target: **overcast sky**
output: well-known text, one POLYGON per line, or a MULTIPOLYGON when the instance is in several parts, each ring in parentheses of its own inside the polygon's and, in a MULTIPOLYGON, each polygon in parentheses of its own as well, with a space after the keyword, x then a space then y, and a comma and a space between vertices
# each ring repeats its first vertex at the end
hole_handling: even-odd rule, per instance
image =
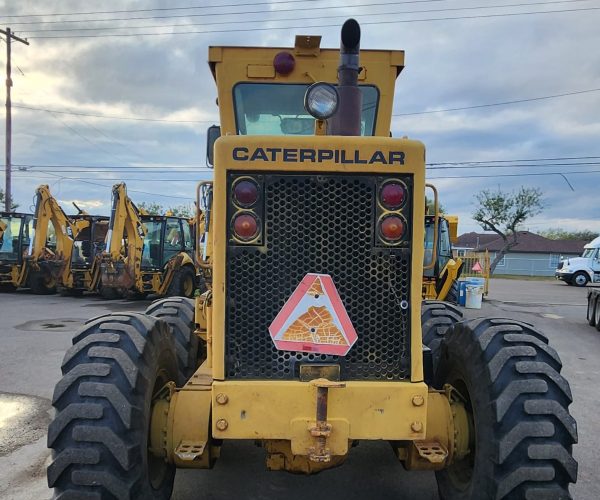
MULTIPOLYGON (((523 186, 542 188, 546 209, 526 225, 532 231, 553 227, 600 230, 600 0, 415 0, 411 1, 291 0, 284 1, 212 0, 107 0, 101 3, 78 0, 0 0, 0 22, 31 42, 29 46, 13 41, 13 198, 27 211, 37 184, 48 183, 69 214, 71 200, 92 212, 108 214, 111 184, 124 179, 134 201, 159 202, 166 206, 192 202, 196 181, 212 175, 205 168, 205 129, 217 121, 216 89, 206 61, 208 45, 260 45, 293 46, 295 34, 322 34, 322 47, 338 47, 339 28, 318 25, 339 25, 348 17, 355 17, 362 25, 362 48, 405 49, 407 66, 397 81, 394 115, 459 108, 567 94, 571 95, 498 106, 394 117, 393 136, 408 135, 427 144, 427 162, 498 162, 481 165, 430 167, 428 177, 439 187, 446 211, 460 215, 460 231, 481 230, 470 218, 474 208, 473 194, 484 188, 510 190, 523 186), (558 175, 517 176, 513 174, 563 172, 567 180, 558 175), (40 109, 113 117, 109 119, 45 111, 40 109), (66 15, 92 11, 125 11, 119 13, 66 15), (83 34, 103 35, 91 38, 56 38, 83 34), (165 35, 112 36, 136 33, 170 33, 165 35), (179 31, 213 31, 209 33, 173 34, 179 31), (550 158, 578 158, 573 160, 539 161, 550 158)), ((0 45, 0 65, 7 61, 4 41, 0 45)))

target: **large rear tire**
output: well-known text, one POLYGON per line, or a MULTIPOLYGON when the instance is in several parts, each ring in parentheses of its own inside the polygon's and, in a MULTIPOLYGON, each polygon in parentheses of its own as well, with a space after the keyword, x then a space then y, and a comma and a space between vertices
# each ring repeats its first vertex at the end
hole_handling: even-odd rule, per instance
POLYGON ((182 297, 171 297, 155 301, 147 308, 145 313, 165 321, 169 326, 175 343, 178 365, 178 387, 183 386, 196 370, 199 365, 206 357, 206 348, 194 332, 195 328, 195 305, 194 300, 182 297))
POLYGON ((449 291, 445 300, 447 302, 454 305, 458 305, 459 297, 459 282, 456 280, 454 280, 449 291))
POLYGON ((421 320, 422 328, 422 343, 431 349, 434 373, 438 362, 441 342, 448 329, 463 319, 462 313, 456 306, 443 301, 427 300, 422 302, 421 320))
POLYGON ((599 307, 597 297, 589 293, 588 295, 587 316, 588 324, 591 326, 597 326, 596 315, 596 311, 599 307))
POLYGON ((0 284, 0 293, 10 293, 16 291, 16 287, 14 285, 10 284, 0 284))
POLYGON ((184 266, 174 272, 172 280, 167 290, 167 296, 171 297, 175 296, 192 298, 196 289, 196 276, 193 267, 189 266, 184 266))
POLYGON ((436 474, 440 496, 444 500, 513 499, 570 499, 568 484, 577 480, 577 464, 572 456, 572 445, 578 441, 576 423, 567 410, 572 400, 568 382, 560 375, 561 363, 557 354, 547 343, 547 339, 530 325, 507 319, 479 319, 456 324, 446 334, 441 345, 441 355, 435 378, 437 388, 450 383, 465 400, 465 406, 471 417, 471 453, 436 474))
POLYGON ((35 294, 40 295, 50 295, 56 293, 57 289, 57 285, 56 281, 53 276, 49 273, 37 271, 31 271, 28 280, 31 291, 35 294))
POLYGON ((55 387, 53 399, 56 415, 48 430, 48 447, 52 448, 52 461, 47 470, 48 484, 55 489, 56 498, 73 499, 143 499, 166 500, 171 496, 175 471, 173 466, 148 452, 150 423, 153 396, 168 382, 177 379, 177 363, 172 338, 166 323, 140 313, 121 313, 103 316, 88 322, 74 338, 74 345, 67 351, 62 364, 63 377, 55 387))

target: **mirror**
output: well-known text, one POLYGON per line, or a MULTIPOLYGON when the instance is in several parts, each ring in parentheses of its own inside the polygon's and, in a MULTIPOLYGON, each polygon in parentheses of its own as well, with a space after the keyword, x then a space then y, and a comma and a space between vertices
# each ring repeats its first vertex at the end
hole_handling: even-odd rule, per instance
POLYGON ((213 125, 208 128, 207 133, 207 142, 206 149, 207 157, 206 159, 208 166, 213 167, 214 165, 214 144, 221 135, 221 131, 220 126, 213 125))

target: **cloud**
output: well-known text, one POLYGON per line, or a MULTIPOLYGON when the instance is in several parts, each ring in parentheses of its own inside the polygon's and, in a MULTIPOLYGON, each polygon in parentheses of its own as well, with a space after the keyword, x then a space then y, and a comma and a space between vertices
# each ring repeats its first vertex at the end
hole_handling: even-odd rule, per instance
MULTIPOLYGON (((86 23, 87 28, 104 26, 125 27, 120 33, 134 32, 137 25, 204 23, 189 30, 297 26, 303 28, 188 35, 51 40, 31 39, 31 46, 13 45, 13 102, 44 108, 123 117, 155 117, 176 120, 214 120, 218 118, 214 80, 206 62, 209 45, 291 46, 297 33, 323 34, 322 46, 339 46, 338 28, 316 28, 311 25, 342 23, 344 15, 353 16, 363 23, 361 48, 405 49, 407 66, 397 80, 394 114, 468 106, 596 88, 600 88, 600 53, 597 49, 597 15, 583 12, 516 17, 391 24, 393 20, 555 9, 547 6, 391 15, 391 11, 438 9, 443 5, 403 5, 359 7, 359 1, 347 1, 343 9, 314 10, 313 6, 290 4, 247 6, 242 9, 271 11, 235 17, 247 24, 213 25, 233 16, 201 17, 86 23), (304 11, 284 12, 299 7, 304 11)), ((54 168, 16 169, 13 183, 15 200, 27 208, 37 184, 47 182, 62 200, 77 200, 107 214, 112 184, 125 179, 135 201, 185 202, 184 198, 193 198, 195 181, 211 176, 204 167, 206 124, 179 124, 80 117, 14 108, 13 121, 13 163, 24 165, 58 165, 54 168), (64 165, 117 167, 98 172, 91 168, 68 169, 64 165), (168 165, 195 165, 199 168, 177 173, 168 165)), ((429 162, 480 161, 577 156, 600 156, 599 136, 600 92, 507 106, 393 118, 393 135, 405 135, 425 141, 429 162)), ((478 229, 470 217, 474 208, 473 195, 483 188, 517 189, 521 185, 538 187, 545 192, 546 209, 530 222, 532 228, 557 227, 600 230, 600 205, 596 202, 600 173, 568 174, 576 168, 562 167, 575 191, 560 176, 503 177, 497 174, 555 171, 550 165, 544 169, 532 167, 428 170, 430 178, 461 175, 459 179, 435 179, 446 211, 461 215, 461 231, 478 229)), ((58 0, 51 5, 27 0, 0 4, 3 15, 94 10, 75 0, 58 0)), ((161 0, 123 0, 114 10, 171 6, 161 0)), ((35 36, 30 30, 57 28, 50 24, 37 26, 15 25, 24 35, 35 36)), ((138 13, 139 17, 173 13, 172 12, 138 13)), ((600 165, 577 168, 581 170, 600 170, 600 165)), ((221 8, 219 12, 235 12, 242 8, 221 8)), ((204 15, 207 10, 184 11, 204 15)), ((148 28, 142 31, 175 30, 148 28)), ((114 16, 86 16, 90 19, 114 16)))

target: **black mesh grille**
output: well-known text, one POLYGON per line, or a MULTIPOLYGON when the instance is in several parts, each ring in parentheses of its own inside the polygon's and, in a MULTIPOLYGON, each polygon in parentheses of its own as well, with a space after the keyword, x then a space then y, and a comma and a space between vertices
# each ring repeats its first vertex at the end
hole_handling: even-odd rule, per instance
MULTIPOLYGON (((407 378, 410 373, 409 311, 410 269, 410 230, 403 248, 383 249, 374 234, 376 215, 376 194, 381 182, 391 177, 367 175, 276 175, 245 173, 258 179, 264 191, 258 212, 264 213, 264 236, 258 245, 239 245, 229 238, 227 267, 226 372, 228 378, 289 379, 297 378, 301 363, 336 363, 341 366, 342 380, 395 380, 407 378), (275 348, 268 331, 268 327, 306 273, 323 273, 331 275, 358 335, 358 339, 346 357, 279 351, 275 348)), ((228 178, 229 193, 234 179, 243 174, 232 172, 228 178)), ((227 215, 229 221, 236 210, 230 202, 227 215)), ((402 211, 407 220, 411 221, 410 206, 402 211)), ((411 193, 412 178, 402 177, 411 193)))

